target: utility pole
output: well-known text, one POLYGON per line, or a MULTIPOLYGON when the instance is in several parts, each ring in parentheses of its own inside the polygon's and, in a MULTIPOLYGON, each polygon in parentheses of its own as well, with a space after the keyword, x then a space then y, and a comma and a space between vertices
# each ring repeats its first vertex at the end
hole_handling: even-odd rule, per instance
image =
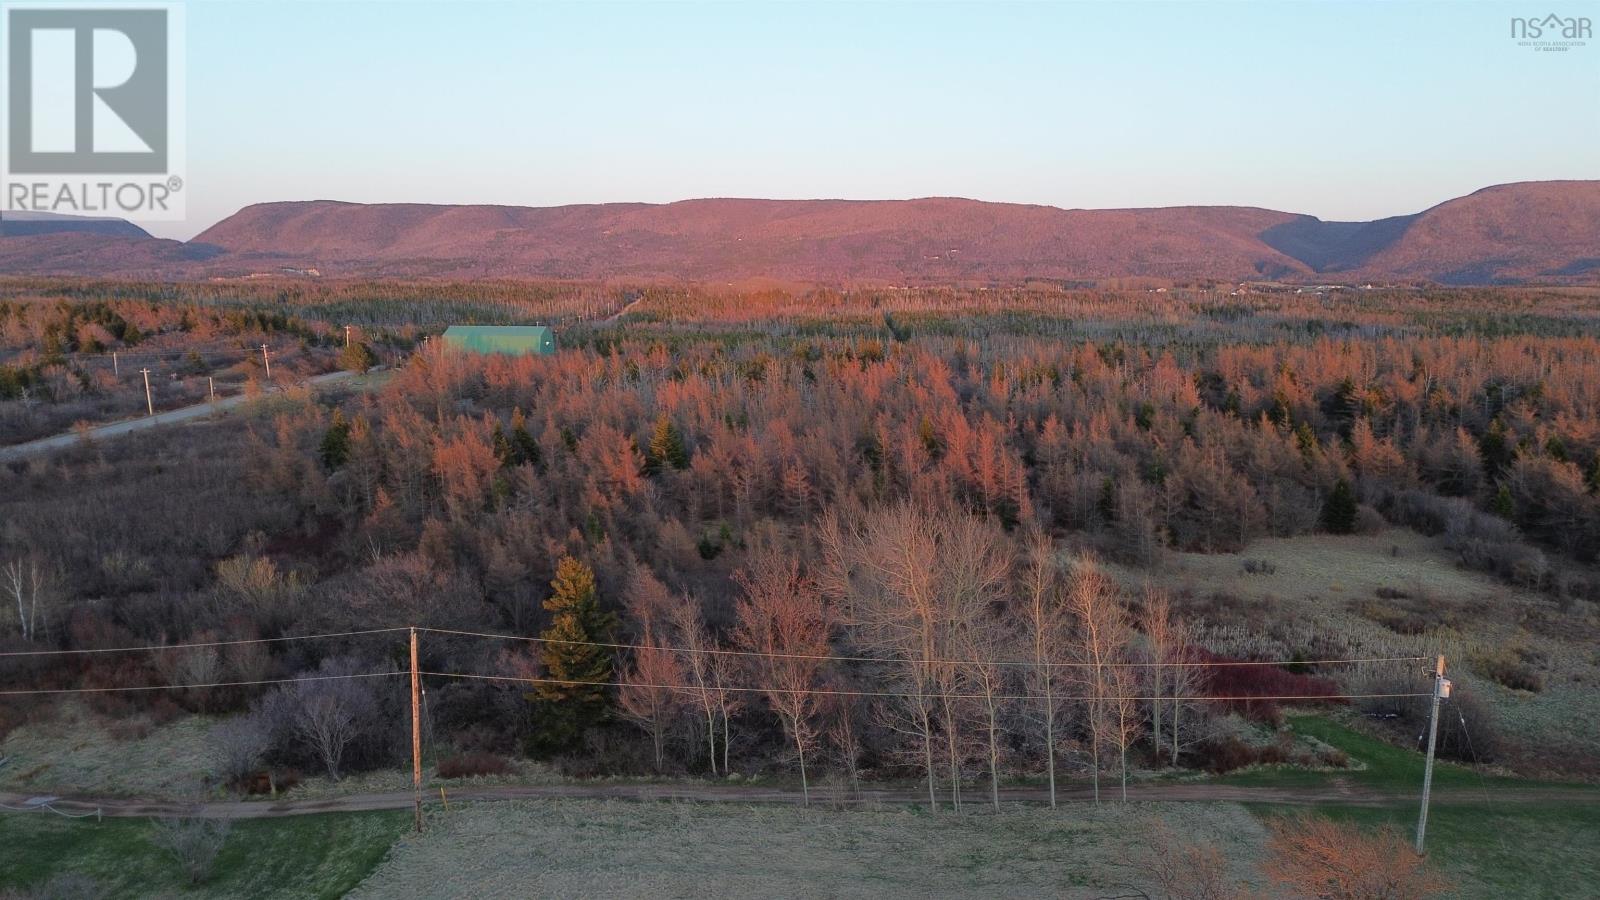
POLYGON ((344 346, 348 348, 350 346, 351 336, 351 325, 344 325, 344 331, 345 337, 344 346))
POLYGON ((261 347, 265 368, 265 375, 267 380, 271 381, 270 360, 268 352, 268 346, 264 343, 261 347))
POLYGON ((1449 682, 1444 678, 1445 666, 1445 657, 1441 653, 1436 659, 1429 729, 1420 812, 1416 834, 1416 852, 1420 855, 1424 853, 1424 844, 1437 739, 1437 728, 1441 700, 1447 695, 1449 682))
POLYGON ((113 351, 113 361, 114 377, 120 377, 120 371, 117 351, 113 351))
POLYGON ((148 414, 153 416, 153 402, 149 380, 150 368, 142 368, 141 372, 143 376, 147 400, 147 408, 148 414))
POLYGON ((208 382, 209 400, 215 401, 214 377, 212 376, 208 376, 208 382))
POLYGON ((412 742, 415 824, 415 830, 420 833, 423 827, 421 800, 422 767, 421 756, 419 696, 420 690, 418 667, 418 640, 416 630, 413 626, 410 630, 410 675, 412 726, 412 742))

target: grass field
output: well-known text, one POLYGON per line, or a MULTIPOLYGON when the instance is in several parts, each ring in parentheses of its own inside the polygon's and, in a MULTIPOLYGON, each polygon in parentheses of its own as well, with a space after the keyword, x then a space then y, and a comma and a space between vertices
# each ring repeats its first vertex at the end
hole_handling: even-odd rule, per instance
MULTIPOLYGON (((1581 603, 1566 612, 1549 596, 1515 589, 1482 573, 1464 570, 1438 540, 1396 527, 1372 535, 1318 535, 1257 540, 1240 553, 1172 553, 1157 570, 1117 569, 1126 583, 1137 588, 1150 578, 1169 590, 1199 598, 1221 594, 1259 605, 1231 630, 1240 642, 1263 653, 1290 653, 1308 644, 1365 656, 1447 654, 1450 677, 1485 703, 1513 756, 1539 770, 1560 771, 1563 757, 1582 758, 1600 739, 1600 656, 1594 649, 1600 637, 1600 616, 1592 604, 1581 603), (1535 693, 1509 689, 1482 675, 1471 663, 1476 654, 1509 646, 1526 647, 1536 655, 1544 689, 1535 693), (1434 611, 1424 620, 1433 627, 1421 633, 1399 633, 1359 614, 1360 604, 1377 599, 1381 589, 1426 597, 1434 611), (1257 564, 1255 573, 1245 570, 1247 560, 1257 564)), ((1227 642, 1229 628, 1212 638, 1227 642)))
MULTIPOLYGON (((215 768, 207 736, 212 720, 199 716, 183 717, 162 725, 137 727, 135 734, 119 740, 106 730, 110 721, 73 702, 60 703, 51 717, 17 727, 0 742, 0 756, 9 760, 0 770, 0 788, 21 791, 55 792, 105 796, 185 797, 194 794, 215 768)), ((129 717, 124 724, 139 725, 143 717, 129 717)))
MULTIPOLYGON (((1488 900, 1502 898, 1575 898, 1600 896, 1594 868, 1600 858, 1600 804, 1559 803, 1535 805, 1435 804, 1430 812, 1426 843, 1430 859, 1455 881, 1458 897, 1488 900)), ((1317 814, 1370 827, 1392 825, 1409 838, 1414 834, 1417 810, 1413 807, 1324 807, 1317 814)), ((1252 807, 1267 822, 1286 813, 1281 807, 1252 807)))
MULTIPOLYGON (((1538 786, 1539 782, 1482 776, 1466 767, 1440 762, 1434 769, 1434 787, 1452 792, 1453 801, 1431 804, 1427 846, 1431 859, 1456 881, 1459 896, 1469 898, 1539 897, 1556 898, 1600 896, 1592 875, 1593 861, 1600 858, 1600 790, 1593 802, 1495 803, 1495 787, 1538 786)), ((1288 723, 1295 731, 1344 750, 1360 768, 1344 773, 1333 774, 1286 767, 1261 767, 1225 777, 1227 783, 1266 786, 1309 786, 1325 784, 1331 779, 1397 792, 1420 791, 1424 762, 1421 754, 1389 745, 1322 716, 1291 716, 1288 723)), ((1326 806, 1315 808, 1315 814, 1371 827, 1393 826, 1409 839, 1415 834, 1419 805, 1404 803, 1382 807, 1326 806)), ((1273 819, 1304 812, 1271 805, 1248 805, 1269 826, 1273 819)))
MULTIPOLYGON (((1290 715, 1288 725, 1296 734, 1310 737, 1344 751, 1351 759, 1352 769, 1333 773, 1290 766, 1263 766, 1232 773, 1219 779, 1227 783, 1244 785, 1291 786, 1324 784, 1332 778, 1355 784, 1401 793, 1420 790, 1425 762, 1422 754, 1389 744, 1321 715, 1290 715)), ((1440 760, 1435 766, 1434 783, 1436 787, 1470 789, 1499 784, 1529 785, 1535 783, 1523 780, 1484 776, 1469 768, 1440 760)))
POLYGON ((45 813, 0 815, 0 888, 32 889, 63 873, 83 874, 96 880, 95 897, 142 897, 193 894, 198 896, 300 898, 343 896, 375 868, 396 838, 411 824, 409 811, 304 816, 235 822, 218 859, 213 877, 198 889, 190 889, 176 861, 150 843, 151 823, 144 819, 64 820, 45 813))
POLYGON ((1223 845, 1241 878, 1249 876, 1264 833, 1260 822, 1237 804, 1075 805, 1055 811, 1038 807, 936 815, 913 809, 849 810, 608 801, 555 801, 476 804, 433 815, 424 836, 404 838, 355 896, 370 898, 472 896, 627 897, 874 897, 978 896, 991 898, 1100 897, 1123 892, 1122 885, 1145 882, 1134 862, 1150 822, 1160 818, 1180 834, 1206 837, 1223 845))

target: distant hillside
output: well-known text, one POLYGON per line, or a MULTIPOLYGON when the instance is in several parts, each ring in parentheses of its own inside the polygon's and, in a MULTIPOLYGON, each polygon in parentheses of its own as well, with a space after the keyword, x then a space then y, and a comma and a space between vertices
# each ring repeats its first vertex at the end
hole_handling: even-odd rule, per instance
POLYGON ((249 207, 196 238, 225 249, 234 259, 311 263, 332 271, 386 274, 500 275, 566 278, 624 276, 724 280, 758 277, 804 280, 922 281, 1116 277, 1121 275, 1274 277, 1308 271, 1304 265, 1263 244, 1254 235, 1291 217, 1260 209, 1208 208, 1084 211, 950 199, 903 201, 812 201, 698 200, 662 205, 625 204, 547 208, 346 204, 329 202, 277 203, 249 207))
POLYGON ((105 238, 103 254, 80 234, 54 248, 0 237, 0 267, 6 270, 205 277, 312 267, 329 276, 409 277, 624 278, 723 281, 765 278, 805 282, 1012 282, 1033 278, 1064 280, 1142 276, 1172 278, 1428 281, 1457 284, 1600 282, 1600 181, 1526 183, 1491 187, 1418 213, 1370 222, 1325 222, 1309 216, 1243 207, 1187 207, 1111 210, 1079 210, 945 198, 893 201, 706 199, 667 204, 604 204, 545 208, 342 203, 329 200, 253 205, 215 225, 180 250, 152 238, 119 243, 105 238))
POLYGON ((1528 183, 1490 187, 1439 205, 1421 214, 1410 226, 1366 261, 1365 270, 1407 278, 1420 278, 1451 284, 1508 283, 1555 278, 1582 278, 1590 282, 1600 281, 1600 181, 1528 183))
POLYGON ((41 213, 8 213, 0 213, 0 237, 11 236, 26 236, 63 233, 84 233, 116 237, 151 238, 145 230, 126 220, 115 218, 82 217, 41 213))

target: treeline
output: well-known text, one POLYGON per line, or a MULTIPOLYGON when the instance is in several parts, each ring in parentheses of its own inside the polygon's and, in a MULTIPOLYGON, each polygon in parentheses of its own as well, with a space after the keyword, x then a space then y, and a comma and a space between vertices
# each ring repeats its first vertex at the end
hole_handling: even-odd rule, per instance
MULTIPOLYGON (((1268 703, 1198 703, 1196 696, 1328 695, 1381 679, 1381 693, 1416 692, 1416 673, 1226 665, 1197 606, 1121 591, 1089 559, 1158 567, 1172 550, 1231 551, 1261 536, 1376 529, 1389 521, 1444 535, 1463 561, 1577 603, 1596 598, 1599 341, 1565 337, 1338 339, 1253 345, 927 336, 913 328, 856 336, 746 332, 737 341, 688 333, 591 329, 554 357, 511 359, 420 353, 380 392, 333 409, 292 402, 222 459, 139 507, 168 529, 159 542, 41 479, 18 474, 0 559, 21 566, 14 590, 32 645, 87 647, 419 625, 575 643, 510 642, 487 652, 484 639, 430 634, 423 643, 424 670, 482 677, 437 683, 429 693, 438 740, 463 753, 527 752, 559 759, 572 771, 716 770, 776 757, 849 774, 864 769, 916 773, 940 796, 964 778, 1042 771, 1054 762, 1120 776, 1124 760, 1186 764, 1226 767, 1293 752, 1227 739, 1218 714, 1275 715, 1268 703), (1161 650, 1163 628, 1183 638, 1161 650)), ((303 717, 311 695, 173 696, 167 702, 213 711, 257 709, 267 760, 332 771, 391 762, 400 750, 382 681, 350 680, 344 702, 358 709, 348 755, 329 761, 303 717)), ((400 647, 349 640, 241 654, 222 650, 187 665, 237 681, 400 667, 400 647)), ((144 663, 128 661, 20 673, 47 683, 193 683, 144 663)), ((1398 655, 1393 649, 1318 634, 1259 661, 1398 655)))

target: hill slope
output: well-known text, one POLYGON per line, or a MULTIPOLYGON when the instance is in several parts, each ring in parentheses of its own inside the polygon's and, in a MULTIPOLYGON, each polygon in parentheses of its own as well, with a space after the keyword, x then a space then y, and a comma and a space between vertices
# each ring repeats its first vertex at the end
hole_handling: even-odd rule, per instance
POLYGON ((0 237, 2 271, 189 277, 270 272, 280 267, 314 267, 329 275, 430 277, 623 278, 729 281, 763 277, 802 282, 1013 282, 1029 278, 1098 279, 1131 276, 1234 279, 1431 281, 1459 284, 1600 282, 1600 181, 1526 182, 1488 188, 1422 212, 1370 222, 1327 222, 1308 216, 1240 206, 1081 210, 947 198, 889 201, 705 199, 659 205, 630 203, 539 208, 471 205, 363 204, 323 201, 265 203, 245 208, 183 245, 155 239, 78 233, 0 237))
POLYGON ((1278 275, 1305 271, 1304 265, 1261 243, 1254 235, 1291 217, 1260 209, 1213 208, 1083 211, 941 198, 905 201, 817 201, 697 200, 663 205, 623 204, 548 208, 394 205, 366 206, 328 202, 266 204, 245 209, 197 237, 238 257, 315 262, 328 269, 377 274, 419 272, 585 278, 615 276, 733 279, 764 276, 806 280, 921 280, 1104 277, 1124 275, 1278 275))

